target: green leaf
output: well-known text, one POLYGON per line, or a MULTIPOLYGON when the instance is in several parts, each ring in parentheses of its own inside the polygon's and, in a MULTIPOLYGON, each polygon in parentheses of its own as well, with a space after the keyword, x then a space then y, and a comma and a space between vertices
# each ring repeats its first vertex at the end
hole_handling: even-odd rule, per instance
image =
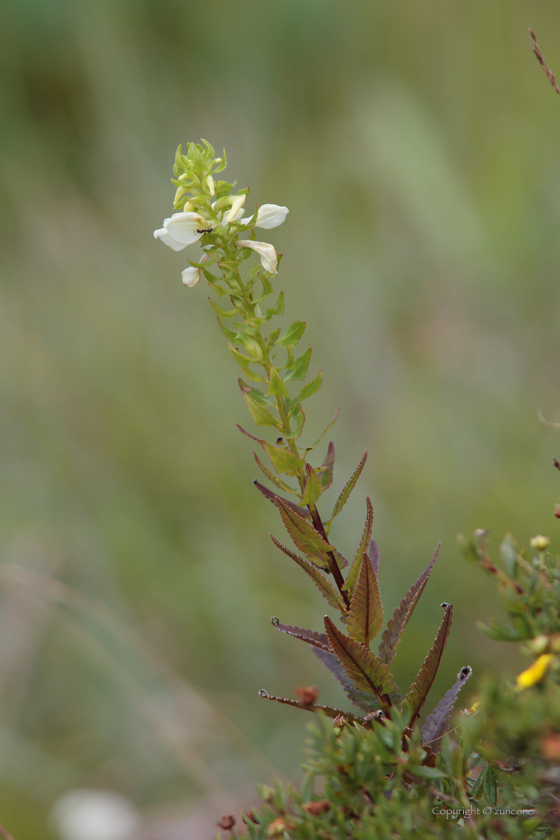
POLYGON ((280 489, 284 492, 287 492, 299 496, 298 492, 290 487, 275 475, 263 464, 255 453, 253 453, 257 464, 266 477, 276 485, 280 489))
POLYGON ((301 380, 305 378, 312 354, 312 348, 308 348, 303 354, 294 360, 293 364, 288 369, 286 376, 284 377, 284 381, 301 380))
POLYGON ((208 299, 210 304, 217 314, 219 316, 223 318, 227 319, 231 318, 237 314, 237 310, 235 308, 231 310, 226 310, 217 305, 210 297, 208 299))
POLYGON ((320 481, 324 489, 328 489, 332 485, 335 457, 334 443, 331 441, 328 446, 327 454, 321 465, 316 470, 320 481))
POLYGON ((481 770, 478 777, 472 786, 469 792, 469 797, 474 799, 478 798, 479 795, 482 789, 485 774, 485 770, 481 770))
POLYGON ((295 321, 290 326, 285 334, 276 342, 281 346, 289 346, 294 347, 300 340, 306 328, 306 322, 302 321, 295 321))
POLYGON ((286 449, 281 447, 275 446, 263 440, 263 446, 269 457, 273 466, 279 474, 285 473, 296 476, 298 472, 304 465, 305 461, 299 458, 286 449))
POLYGON ((255 423, 260 426, 271 426, 281 430, 282 427, 280 421, 275 418, 272 413, 259 402, 249 393, 242 389, 243 397, 255 423))
POLYGON ((383 610, 379 590, 377 578, 372 566, 368 554, 363 553, 360 574, 351 600, 347 627, 348 635, 358 642, 367 646, 380 630, 383 624, 383 610))
POLYGON ((218 173, 222 171, 226 168, 227 164, 227 160, 225 148, 222 153, 222 159, 221 161, 215 169, 213 172, 218 173))
POLYGON ((306 399, 318 391, 322 384, 323 380, 323 373, 321 369, 313 380, 303 387, 298 398, 302 401, 306 399))
POLYGON ((278 498, 276 502, 286 529, 297 548, 304 552, 308 560, 325 570, 329 571, 329 563, 328 554, 331 549, 330 546, 308 520, 299 512, 297 513, 278 498))
POLYGON ((410 727, 418 715, 424 703, 435 678, 448 637, 451 628, 453 609, 452 605, 444 604, 445 613, 438 632, 433 644, 405 698, 405 702, 410 704, 412 712, 410 727))
POLYGON ((298 405, 296 410, 295 408, 291 414, 292 419, 295 419, 296 423, 295 427, 289 435, 285 435, 286 439, 294 440, 298 439, 302 433, 306 418, 304 410, 298 405))
POLYGON ((489 805, 494 808, 497 806, 497 782, 494 770, 491 764, 488 765, 484 773, 483 782, 483 788, 486 799, 489 805))
POLYGON ((438 545, 432 559, 424 571, 405 595, 389 620, 379 648, 379 654, 383 662, 390 664, 393 658, 402 633, 411 616, 428 580, 438 555, 441 543, 438 545))
POLYGON ((336 412, 333 418, 321 434, 320 436, 312 446, 308 447, 308 451, 310 451, 316 447, 321 441, 325 435, 334 424, 338 418, 340 411, 340 406, 336 412))
POLYGON ((366 647, 339 631, 330 618, 325 616, 325 628, 333 652, 339 660, 347 675, 357 688, 367 693, 375 695, 382 706, 387 706, 389 694, 397 688, 387 666, 371 651, 366 647))
POLYGON ((341 595, 315 566, 302 558, 282 545, 273 535, 270 535, 273 542, 282 552, 292 559, 310 576, 322 595, 332 607, 339 610, 343 614, 347 613, 346 605, 341 595))
POLYGON ((246 374, 247 372, 247 366, 253 361, 238 350, 228 341, 228 346, 231 354, 236 361, 243 369, 246 374))
MULTIPOLYGON (((274 307, 267 309, 265 317, 268 322, 271 318, 276 315, 282 315, 284 311, 284 292, 280 292, 277 302, 274 307)), ((280 334, 280 328, 277 333, 280 334)))
POLYGON ((476 625, 486 636, 495 640, 512 642, 519 641, 526 638, 530 638, 532 634, 528 631, 523 631, 505 626, 493 618, 490 627, 477 620, 476 625))
POLYGON ((266 340, 266 344, 269 349, 273 347, 282 329, 278 328, 271 331, 271 332, 266 340))
POLYGON ((270 370, 270 376, 268 394, 274 396, 282 396, 287 397, 288 393, 287 389, 277 369, 272 366, 270 370))
POLYGON ((331 519, 335 517, 340 513, 349 497, 364 467, 367 457, 367 451, 366 451, 354 473, 344 487, 335 505, 331 519))
POLYGON ((323 487, 316 473, 309 463, 305 463, 306 481, 302 498, 299 506, 312 505, 319 499, 323 492, 323 487))
POLYGON ((232 330, 226 327, 225 326, 219 316, 217 316, 218 322, 222 331, 226 337, 230 341, 238 341, 238 332, 232 330))
POLYGON ((371 501, 369 497, 366 498, 366 508, 367 508, 365 525, 361 540, 359 545, 351 568, 344 585, 342 589, 352 592, 355 586, 362 564, 362 557, 367 550, 370 544, 373 520, 374 515, 371 501))

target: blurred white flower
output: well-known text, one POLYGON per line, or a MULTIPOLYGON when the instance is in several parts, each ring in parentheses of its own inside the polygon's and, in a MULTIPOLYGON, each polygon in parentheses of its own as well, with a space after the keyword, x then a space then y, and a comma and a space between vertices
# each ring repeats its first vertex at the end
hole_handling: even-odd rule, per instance
POLYGON ((199 240, 209 226, 208 222, 197 213, 190 211, 176 213, 170 218, 164 220, 163 228, 159 229, 154 232, 154 237, 162 240, 163 242, 174 250, 179 251, 199 240))
POLYGON ((133 803, 120 794, 109 791, 97 791, 89 789, 78 789, 68 792, 58 799, 53 807, 51 816, 53 824, 61 840, 132 840, 140 827, 140 817, 133 803))
POLYGON ((267 243, 251 240, 238 240, 237 243, 240 246, 252 249, 259 254, 263 268, 270 273, 276 274, 278 259, 276 252, 273 246, 267 243))
MULTIPOLYGON (((265 204, 259 207, 256 220, 253 224, 258 227, 265 229, 271 229, 280 225, 284 222, 289 211, 287 207, 273 204, 265 204)), ((242 224, 248 224, 252 217, 246 217, 241 220, 242 224)))

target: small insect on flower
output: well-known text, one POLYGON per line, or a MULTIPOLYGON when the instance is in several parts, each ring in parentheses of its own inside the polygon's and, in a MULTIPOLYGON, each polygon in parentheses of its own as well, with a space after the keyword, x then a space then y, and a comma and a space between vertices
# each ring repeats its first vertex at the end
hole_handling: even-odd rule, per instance
POLYGON ((212 226, 207 228, 203 229, 197 229, 196 233, 201 234, 211 233, 213 230, 212 226))

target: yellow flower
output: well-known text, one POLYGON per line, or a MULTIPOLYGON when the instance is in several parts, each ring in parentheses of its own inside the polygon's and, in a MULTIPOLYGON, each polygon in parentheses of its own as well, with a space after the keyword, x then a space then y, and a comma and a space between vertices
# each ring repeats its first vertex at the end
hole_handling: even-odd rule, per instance
POLYGON ((540 682, 544 677, 552 660, 554 659, 554 655, 550 654, 541 654, 529 668, 519 674, 517 678, 516 689, 524 689, 530 687, 540 682))

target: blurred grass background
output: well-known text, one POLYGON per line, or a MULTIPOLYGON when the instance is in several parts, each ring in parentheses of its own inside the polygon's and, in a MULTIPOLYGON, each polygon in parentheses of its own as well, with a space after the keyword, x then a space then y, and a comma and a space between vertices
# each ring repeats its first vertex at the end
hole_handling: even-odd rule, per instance
POLYGON ((151 237, 172 206, 171 168, 176 145, 204 137, 229 152, 226 176, 252 188, 250 202, 287 204, 291 215, 270 239, 285 256, 277 283, 287 293, 287 316, 307 319, 309 341, 327 382, 309 405, 308 440, 342 406, 335 429, 338 489, 368 448, 365 475, 336 532, 342 549, 351 553, 361 530, 366 492, 373 497, 386 611, 391 610, 443 540, 440 560, 396 664, 400 682, 410 682, 439 624, 442 599, 456 603, 456 622, 437 687, 444 691, 462 665, 515 671, 521 661, 481 635, 473 623, 501 614, 492 585, 459 556, 455 534, 490 527, 494 550, 507 530, 524 542, 541 531, 560 548, 554 511, 560 488, 549 457, 560 449, 557 432, 537 421, 538 408, 551 420, 560 419, 558 318, 560 311, 560 103, 531 53, 527 30, 532 25, 550 66, 560 72, 560 7, 517 0, 400 1, 262 0, 187 2, 179 0, 8 0, 0 10, 2 224, 0 478, 2 557, 0 600, 0 819, 19 840, 50 837, 47 818, 53 800, 71 786, 104 787, 121 791, 150 813, 208 798, 241 797, 276 771, 296 778, 308 716, 259 700, 258 688, 292 696, 298 684, 317 683, 324 702, 343 703, 341 693, 305 647, 274 632, 268 618, 319 628, 324 603, 269 543, 267 532, 280 530, 273 509, 254 491, 252 447, 234 426, 248 423, 230 358, 202 288, 185 289, 179 280, 186 254, 174 254, 151 237))

